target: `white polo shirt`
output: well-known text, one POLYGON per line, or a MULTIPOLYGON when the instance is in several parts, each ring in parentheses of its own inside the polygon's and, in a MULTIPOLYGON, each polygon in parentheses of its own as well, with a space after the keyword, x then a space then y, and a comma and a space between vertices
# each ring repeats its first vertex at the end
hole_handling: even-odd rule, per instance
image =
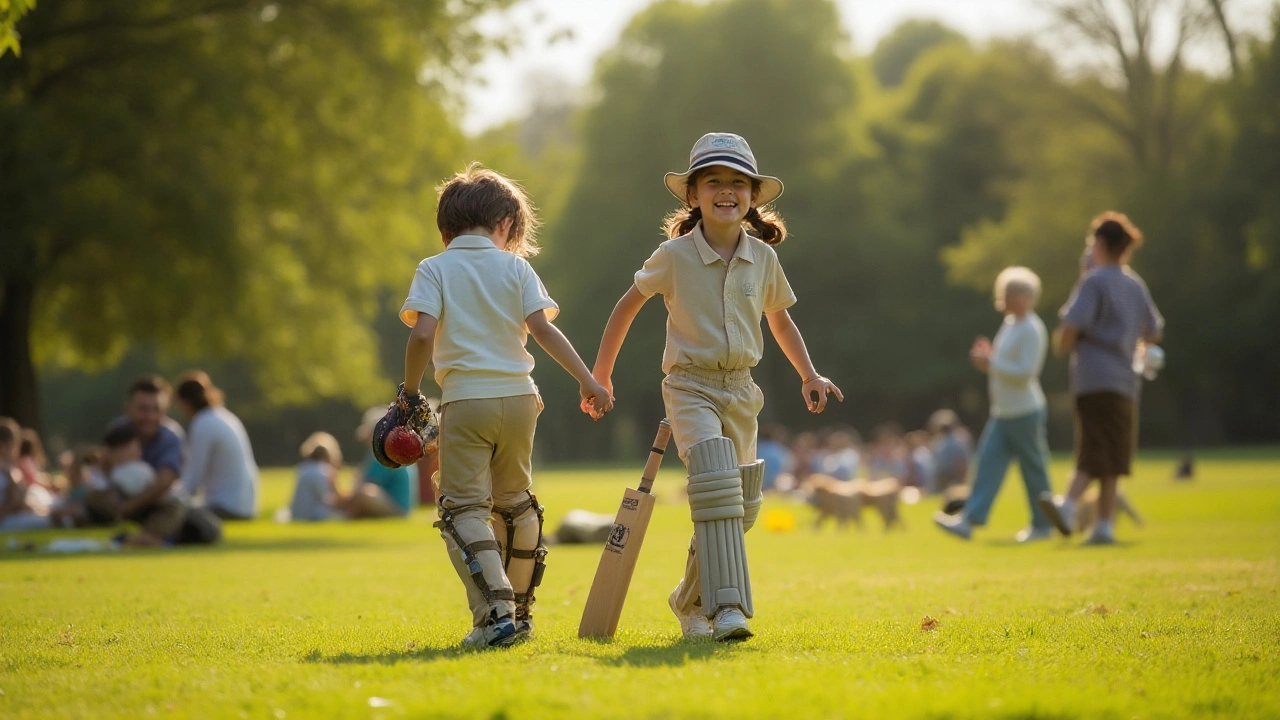
POLYGON ((733 370, 754 367, 763 355, 762 314, 787 309, 797 300, 783 272, 774 248, 742 230, 736 252, 728 263, 706 242, 700 223, 688 234, 663 242, 634 277, 634 285, 646 297, 662 293, 668 311, 667 332, 662 368, 668 374, 676 366, 716 370, 733 370))
POLYGON ((408 326, 415 326, 419 313, 426 313, 438 321, 432 359, 436 381, 442 390, 441 404, 459 400, 519 396, 538 392, 530 374, 535 361, 525 348, 528 333, 524 319, 541 309, 552 320, 560 310, 527 260, 497 248, 489 238, 466 234, 452 240, 444 252, 420 262, 399 318, 408 326))

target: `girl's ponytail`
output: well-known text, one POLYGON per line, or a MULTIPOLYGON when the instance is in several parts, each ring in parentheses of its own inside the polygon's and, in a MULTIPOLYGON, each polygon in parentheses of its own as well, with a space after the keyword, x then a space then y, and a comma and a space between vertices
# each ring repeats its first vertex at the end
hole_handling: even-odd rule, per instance
POLYGON ((771 246, 776 246, 785 240, 787 232, 783 218, 773 210, 767 210, 761 211, 754 207, 749 210, 744 219, 751 227, 762 241, 771 246))
POLYGON ((663 232, 667 238, 676 238, 690 233, 702 219, 702 212, 700 208, 693 208, 685 207, 669 215, 664 219, 663 232))

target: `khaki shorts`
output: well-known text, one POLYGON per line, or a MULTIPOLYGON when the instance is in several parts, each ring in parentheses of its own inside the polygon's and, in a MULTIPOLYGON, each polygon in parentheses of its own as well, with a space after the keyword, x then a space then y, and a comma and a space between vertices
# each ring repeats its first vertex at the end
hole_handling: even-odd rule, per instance
POLYGON ((1115 392, 1095 392, 1075 397, 1075 453, 1076 467, 1091 478, 1127 476, 1131 474, 1131 461, 1135 440, 1134 404, 1131 398, 1115 392))
POLYGON ((722 371, 677 367, 663 380, 662 391, 666 412, 681 459, 685 461, 688 448, 706 440, 723 436, 733 441, 740 463, 744 464, 756 461, 757 417, 764 404, 763 391, 752 381, 749 369, 722 371))
POLYGON ((440 473, 439 489, 442 503, 447 498, 449 507, 476 505, 506 507, 520 503, 531 486, 531 455, 537 419, 544 406, 539 394, 454 401, 441 407, 439 447, 440 473))

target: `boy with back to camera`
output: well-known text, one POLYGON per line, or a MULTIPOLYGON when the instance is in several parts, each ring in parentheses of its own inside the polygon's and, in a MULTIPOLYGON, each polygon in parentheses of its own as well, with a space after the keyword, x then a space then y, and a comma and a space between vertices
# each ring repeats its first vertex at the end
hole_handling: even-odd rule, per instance
POLYGON ((429 361, 435 365, 435 379, 442 391, 439 426, 439 527, 454 566, 467 591, 474 626, 462 645, 476 648, 509 646, 531 634, 534 591, 544 571, 543 510, 531 492, 531 454, 536 421, 544 405, 531 376, 535 360, 525 349, 528 334, 579 382, 582 401, 592 407, 596 419, 613 407, 608 391, 595 380, 569 341, 551 322, 559 310, 526 258, 536 253, 536 218, 523 190, 500 174, 474 164, 453 177, 441 188, 436 219, 446 251, 420 262, 399 318, 412 329, 406 350, 405 378, 399 401, 416 410, 427 403, 418 388, 429 361))

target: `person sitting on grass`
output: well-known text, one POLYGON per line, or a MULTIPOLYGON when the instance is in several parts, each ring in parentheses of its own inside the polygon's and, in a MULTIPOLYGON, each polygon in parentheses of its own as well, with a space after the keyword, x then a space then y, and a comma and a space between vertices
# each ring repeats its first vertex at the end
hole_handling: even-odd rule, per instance
POLYGON ((184 464, 183 428, 167 415, 172 389, 164 379, 156 375, 143 375, 133 380, 127 391, 124 415, 114 420, 108 427, 108 432, 120 427, 130 428, 141 444, 142 458, 155 471, 155 481, 142 493, 121 501, 105 487, 89 487, 85 501, 92 523, 111 525, 123 518, 147 525, 151 512, 172 513, 169 501, 174 495, 184 464))
POLYGON ((259 472, 248 436, 240 420, 223 406, 223 394, 212 382, 208 374, 199 370, 185 372, 179 379, 176 392, 180 409, 189 419, 188 459, 182 478, 182 490, 189 499, 203 494, 204 506, 223 520, 250 520, 255 517, 258 507, 259 472))
POLYGON ((0 530, 32 530, 50 527, 51 523, 47 514, 36 512, 28 503, 28 493, 30 486, 18 464, 18 450, 22 428, 12 418, 0 417, 0 530))
POLYGON ((350 495, 343 496, 337 488, 337 477, 343 466, 341 450, 334 436, 324 432, 316 432, 307 438, 299 449, 302 460, 297 467, 295 488, 290 507, 290 517, 294 522, 393 517, 404 515, 402 511, 380 486, 370 483, 357 484, 350 495))
MULTIPOLYGON (((109 515, 120 516, 119 509, 131 500, 151 490, 158 481, 158 474, 143 458, 141 441, 130 425, 117 425, 109 430, 104 439, 105 450, 102 469, 109 485, 108 496, 98 496, 98 505, 91 510, 95 516, 109 515), (112 495, 115 501, 114 508, 110 504, 112 495)), ((157 547, 174 543, 186 517, 186 508, 171 488, 162 497, 149 505, 146 510, 128 518, 137 521, 141 530, 135 534, 123 534, 116 539, 127 545, 137 547, 157 547)))
POLYGON ((87 509, 86 501, 94 481, 95 472, 103 463, 103 450, 95 446, 87 446, 64 452, 61 457, 66 486, 61 495, 51 507, 50 518, 53 524, 60 527, 86 527, 95 524, 87 509))

